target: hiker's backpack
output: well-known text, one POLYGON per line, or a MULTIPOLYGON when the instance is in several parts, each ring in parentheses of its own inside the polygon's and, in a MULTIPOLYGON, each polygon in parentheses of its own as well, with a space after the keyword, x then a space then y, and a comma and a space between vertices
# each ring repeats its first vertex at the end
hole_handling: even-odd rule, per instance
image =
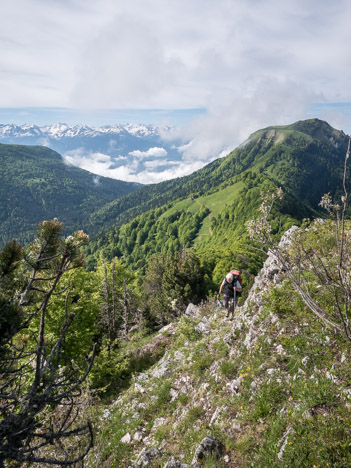
MULTIPOLYGON (((230 272, 233 276, 233 281, 234 287, 237 280, 238 281, 239 280, 241 286, 242 286, 242 282, 241 273, 239 270, 231 270, 230 272)), ((239 297, 241 296, 241 292, 237 291, 236 294, 237 297, 239 297)))

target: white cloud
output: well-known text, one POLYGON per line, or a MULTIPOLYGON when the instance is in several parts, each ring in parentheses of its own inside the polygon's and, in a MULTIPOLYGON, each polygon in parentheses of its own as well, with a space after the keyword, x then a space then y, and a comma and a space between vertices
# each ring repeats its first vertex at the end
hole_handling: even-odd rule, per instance
POLYGON ((145 168, 149 169, 153 169, 159 167, 172 165, 172 161, 168 161, 165 159, 155 159, 153 160, 145 161, 143 165, 144 165, 145 168))
MULTIPOLYGON (((144 184, 156 183, 178 177, 190 174, 203 166, 203 162, 195 161, 191 163, 180 161, 168 161, 164 159, 158 159, 147 161, 143 164, 143 168, 140 168, 139 161, 135 159, 131 160, 125 165, 117 167, 113 167, 113 159, 108 155, 100 153, 88 153, 82 148, 77 148, 79 149, 67 152, 63 157, 65 163, 79 167, 97 175, 130 182, 138 182, 144 184), (167 166, 167 169, 159 171, 154 170, 163 166, 167 166)), ((95 184, 99 183, 98 177, 93 180, 95 184)))
POLYGON ((200 161, 204 164, 228 153, 242 142, 247 139, 250 134, 261 128, 272 125, 282 125, 292 123, 306 113, 308 108, 318 96, 292 81, 278 80, 268 77, 254 83, 248 82, 241 97, 232 100, 227 96, 228 100, 214 103, 209 109, 207 114, 197 118, 185 128, 179 128, 168 133, 164 133, 163 137, 170 140, 180 138, 187 142, 178 148, 182 155, 184 161, 200 161))
MULTIPOLYGON (((130 166, 123 166, 118 168, 111 171, 116 179, 126 180, 132 182, 138 182, 143 184, 158 183, 167 180, 188 175, 199 169, 203 167, 203 163, 197 161, 190 163, 179 162, 177 165, 173 164, 173 167, 160 171, 144 170, 136 172, 134 168, 130 166)), ((113 177, 110 174, 109 177, 113 177)))
POLYGON ((154 148, 150 148, 146 151, 143 151, 137 150, 127 153, 130 155, 141 159, 149 157, 163 157, 167 156, 167 152, 164 148, 156 147, 152 147, 154 148))
POLYGON ((99 186, 100 184, 100 180, 99 176, 95 176, 94 178, 93 176, 93 182, 95 186, 99 186))
POLYGON ((324 95, 327 100, 351 100, 350 80, 351 76, 349 47, 351 36, 349 21, 351 14, 351 3, 347 0, 332 2, 317 0, 292 0, 288 3, 275 0, 245 2, 241 0, 182 0, 167 2, 160 0, 100 0, 71 0, 45 2, 41 0, 17 0, 3 4, 0 19, 1 34, 0 77, 1 94, 0 106, 73 106, 83 108, 175 108, 206 107, 223 96, 223 91, 234 100, 240 97, 247 81, 269 76, 275 79, 290 80, 324 95))
POLYGON ((119 155, 118 157, 114 157, 114 160, 117 161, 123 161, 128 160, 128 157, 123 155, 119 155))
POLYGON ((110 169, 112 165, 112 160, 110 156, 105 154, 99 153, 87 153, 84 148, 78 148, 78 149, 66 152, 63 156, 63 160, 68 164, 70 164, 98 175, 109 177, 110 169))

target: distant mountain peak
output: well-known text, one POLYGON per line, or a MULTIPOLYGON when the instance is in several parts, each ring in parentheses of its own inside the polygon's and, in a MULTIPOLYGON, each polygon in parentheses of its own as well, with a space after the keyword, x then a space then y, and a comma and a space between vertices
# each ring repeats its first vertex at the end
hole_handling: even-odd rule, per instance
POLYGON ((160 134, 161 130, 168 129, 170 127, 158 127, 154 125, 134 124, 127 124, 123 125, 119 124, 111 125, 105 125, 101 127, 93 127, 81 124, 75 125, 69 125, 65 123, 58 122, 53 124, 40 127, 33 124, 26 124, 18 126, 13 124, 0 124, 0 138, 16 137, 20 138, 26 136, 42 136, 56 139, 65 138, 71 138, 79 136, 100 136, 108 134, 114 135, 126 133, 136 137, 156 136, 160 134))

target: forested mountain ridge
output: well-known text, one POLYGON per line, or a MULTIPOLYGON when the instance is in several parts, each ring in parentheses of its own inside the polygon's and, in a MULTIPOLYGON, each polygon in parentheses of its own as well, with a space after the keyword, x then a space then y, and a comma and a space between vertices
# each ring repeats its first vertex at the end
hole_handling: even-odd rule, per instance
POLYGON ((225 158, 217 160, 190 176, 147 187, 102 207, 93 217, 101 225, 108 226, 111 218, 116 223, 115 227, 97 238, 88 248, 88 262, 93 265, 91 253, 96 259, 99 251, 103 250, 108 257, 118 256, 129 265, 144 271, 151 256, 159 252, 167 253, 179 251, 182 247, 193 247, 212 264, 212 270, 222 270, 224 257, 229 266, 234 260, 241 267, 255 274, 257 265, 252 264, 245 247, 246 222, 256 215, 261 202, 261 192, 273 191, 282 186, 284 197, 277 212, 275 230, 279 229, 279 216, 285 229, 307 217, 321 216, 318 202, 325 193, 337 194, 341 189, 342 171, 347 145, 347 138, 345 134, 334 129, 325 122, 314 119, 287 126, 271 127, 256 132, 243 144, 225 158))
POLYGON ((27 241, 32 238, 37 224, 43 220, 56 217, 65 223, 66 233, 80 228, 84 229, 86 225, 86 220, 92 211, 117 198, 139 188, 140 184, 125 182, 98 176, 81 169, 65 164, 61 156, 56 152, 45 147, 0 144, 0 246, 15 237, 21 241, 27 241))
POLYGON ((326 122, 316 119, 312 119, 285 126, 273 126, 256 132, 245 142, 224 158, 216 160, 191 175, 143 187, 137 192, 111 202, 95 212, 91 218, 92 230, 103 229, 114 224, 123 224, 149 209, 158 207, 180 198, 203 195, 210 190, 215 190, 223 183, 230 183, 231 178, 251 171, 256 174, 263 174, 279 183, 283 183, 295 200, 302 200, 304 215, 311 214, 316 208, 321 193, 335 190, 340 178, 341 163, 345 155, 347 140, 347 136, 341 131, 335 130, 326 122))

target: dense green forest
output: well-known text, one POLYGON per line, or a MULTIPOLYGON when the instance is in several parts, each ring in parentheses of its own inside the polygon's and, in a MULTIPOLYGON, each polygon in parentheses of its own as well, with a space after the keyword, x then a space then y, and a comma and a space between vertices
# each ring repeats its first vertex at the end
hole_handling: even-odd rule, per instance
POLYGON ((62 157, 57 153, 45 147, 0 144, 0 246, 13 238, 26 242, 33 238, 37 224, 43 220, 56 217, 65 223, 66 232, 81 228, 86 229, 87 220, 92 212, 105 204, 139 188, 139 184, 123 182, 95 175, 81 169, 65 164, 62 157))
POLYGON ((225 271, 235 265, 243 271, 248 283, 260 268, 261 257, 252 253, 246 231, 246 220, 256 216, 260 205, 261 193, 272 193, 280 186, 285 194, 278 208, 274 208, 274 230, 277 235, 295 223, 299 224, 305 218, 324 216, 318 204, 323 194, 329 192, 334 196, 340 196, 343 165, 347 144, 347 137, 324 122, 311 120, 284 127, 271 127, 253 134, 248 141, 225 158, 214 162, 190 176, 143 188, 106 206, 96 213, 96 219, 114 213, 116 226, 92 241, 86 251, 88 268, 93 269, 101 251, 110 259, 116 256, 140 274, 144 274, 150 258, 157 252, 174 253, 184 248, 191 248, 197 253, 208 270, 212 283, 211 291, 215 289, 225 271), (121 220, 148 209, 125 224, 120 224, 121 220), (124 209, 118 216, 119 209, 125 202, 124 209), (132 199, 134 204, 132 208, 127 208, 132 199))

